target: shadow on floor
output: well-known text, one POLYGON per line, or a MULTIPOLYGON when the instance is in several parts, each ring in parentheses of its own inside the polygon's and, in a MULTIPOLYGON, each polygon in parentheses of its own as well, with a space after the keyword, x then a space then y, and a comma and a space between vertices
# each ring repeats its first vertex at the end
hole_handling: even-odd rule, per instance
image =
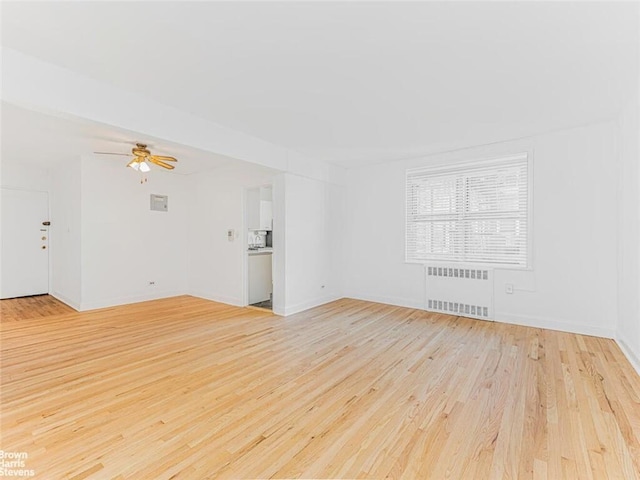
POLYGON ((272 310, 272 303, 271 299, 268 300, 252 304, 250 306, 254 307, 263 308, 267 309, 272 310))

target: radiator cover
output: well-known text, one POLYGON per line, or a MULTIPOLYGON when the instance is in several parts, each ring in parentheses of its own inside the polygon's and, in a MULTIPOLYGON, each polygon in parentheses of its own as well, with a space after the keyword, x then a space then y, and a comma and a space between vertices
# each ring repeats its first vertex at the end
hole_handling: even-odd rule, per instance
POLYGON ((494 286, 492 269, 464 266, 426 265, 425 269, 426 279, 426 310, 454 315, 487 320, 494 320, 493 308, 494 286))

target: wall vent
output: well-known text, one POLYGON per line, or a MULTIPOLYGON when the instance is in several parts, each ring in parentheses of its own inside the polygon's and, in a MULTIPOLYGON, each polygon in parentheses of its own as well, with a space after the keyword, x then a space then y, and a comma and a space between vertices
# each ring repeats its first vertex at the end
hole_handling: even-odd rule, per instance
POLYGON ((150 210, 155 211, 168 212, 168 196, 159 195, 155 194, 150 194, 150 210))
POLYGON ((493 320, 493 271, 489 269, 481 269, 464 266, 426 266, 425 270, 426 276, 426 303, 425 308, 430 311, 481 319, 493 320))

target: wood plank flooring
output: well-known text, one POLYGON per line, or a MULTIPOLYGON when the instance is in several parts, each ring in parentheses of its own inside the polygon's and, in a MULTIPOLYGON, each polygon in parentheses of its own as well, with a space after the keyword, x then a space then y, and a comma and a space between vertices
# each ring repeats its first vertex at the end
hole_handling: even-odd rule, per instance
POLYGON ((447 479, 640 479, 640 379, 612 340, 467 319, 348 299, 285 318, 254 309, 237 308, 186 296, 82 313, 70 313, 1 322, 1 447, 4 452, 25 452, 24 466, 44 479, 367 478, 447 479))
POLYGON ((39 295, 35 296, 23 297, 0 300, 0 319, 2 322, 15 321, 37 317, 47 317, 52 315, 56 315, 75 312, 75 310, 49 295, 39 295))

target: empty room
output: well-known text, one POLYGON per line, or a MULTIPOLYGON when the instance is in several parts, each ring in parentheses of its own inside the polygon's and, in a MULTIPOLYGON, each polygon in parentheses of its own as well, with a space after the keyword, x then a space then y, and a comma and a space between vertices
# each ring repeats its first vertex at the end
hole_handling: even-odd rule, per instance
POLYGON ((633 2, 426 2, 4 1, 0 3, 2 53, 0 147, 0 477, 52 479, 640 479, 640 4, 633 2))

